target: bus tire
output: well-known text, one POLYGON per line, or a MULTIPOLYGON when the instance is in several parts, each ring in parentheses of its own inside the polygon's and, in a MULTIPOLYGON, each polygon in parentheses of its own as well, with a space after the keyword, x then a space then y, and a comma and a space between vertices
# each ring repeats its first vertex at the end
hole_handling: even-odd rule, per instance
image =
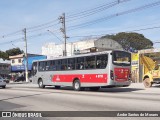
POLYGON ((81 91, 82 90, 80 81, 78 79, 73 82, 73 87, 75 91, 81 91))
POLYGON ((39 88, 45 88, 45 85, 43 85, 43 81, 44 80, 40 79, 38 81, 39 88))
POLYGON ((145 78, 143 81, 143 83, 146 88, 150 88, 152 85, 152 83, 151 83, 149 78, 145 78))
POLYGON ((6 88, 6 86, 2 86, 2 88, 6 88))
POLYGON ((99 87, 90 87, 90 90, 93 91, 97 91, 101 88, 99 87))
POLYGON ((55 86, 55 89, 60 89, 62 87, 59 86, 55 86))

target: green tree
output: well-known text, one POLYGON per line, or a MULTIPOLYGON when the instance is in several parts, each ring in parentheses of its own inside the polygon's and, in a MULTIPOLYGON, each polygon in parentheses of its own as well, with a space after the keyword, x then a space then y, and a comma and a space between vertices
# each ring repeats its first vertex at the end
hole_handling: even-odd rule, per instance
POLYGON ((22 49, 21 51, 20 48, 14 48, 4 51, 6 52, 8 56, 12 56, 24 53, 22 49))
POLYGON ((8 60, 10 55, 11 56, 12 56, 24 53, 22 49, 21 51, 20 48, 15 48, 11 49, 4 51, 6 52, 0 51, 0 58, 2 58, 4 60, 8 60))
POLYGON ((153 42, 150 40, 146 38, 145 38, 143 34, 135 33, 131 32, 133 33, 129 33, 121 32, 115 35, 108 35, 101 37, 104 38, 108 38, 112 39, 116 41, 120 44, 121 44, 124 49, 129 48, 130 48, 130 47, 135 49, 137 50, 146 49, 153 48, 153 42))
POLYGON ((0 52, 0 58, 2 58, 4 60, 8 59, 8 56, 5 52, 1 51, 0 52))

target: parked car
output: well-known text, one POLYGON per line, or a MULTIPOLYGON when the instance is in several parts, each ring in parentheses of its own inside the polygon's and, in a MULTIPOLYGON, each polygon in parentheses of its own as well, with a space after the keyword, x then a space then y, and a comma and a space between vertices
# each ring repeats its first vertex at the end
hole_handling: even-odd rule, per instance
POLYGON ((5 83, 9 83, 11 78, 7 77, 6 77, 3 79, 7 82, 5 83))
POLYGON ((25 77, 23 76, 19 76, 21 77, 17 77, 14 81, 15 82, 25 81, 25 77))
POLYGON ((1 76, 0 78, 0 87, 5 88, 6 87, 6 83, 5 78, 4 80, 1 76))

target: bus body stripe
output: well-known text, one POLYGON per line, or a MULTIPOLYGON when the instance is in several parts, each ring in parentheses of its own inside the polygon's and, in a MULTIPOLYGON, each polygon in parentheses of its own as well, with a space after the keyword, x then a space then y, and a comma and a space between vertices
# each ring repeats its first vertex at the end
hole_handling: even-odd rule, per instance
POLYGON ((52 82, 73 82, 74 79, 77 78, 79 79, 81 83, 107 83, 108 79, 107 76, 109 75, 105 74, 61 74, 57 75, 54 75, 52 78, 52 82))

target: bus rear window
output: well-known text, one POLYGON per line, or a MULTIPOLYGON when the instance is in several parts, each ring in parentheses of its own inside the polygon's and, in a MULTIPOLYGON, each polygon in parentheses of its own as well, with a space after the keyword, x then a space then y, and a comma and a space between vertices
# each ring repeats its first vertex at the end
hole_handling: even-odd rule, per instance
POLYGON ((131 64, 131 54, 127 52, 121 51, 114 51, 112 55, 113 55, 112 61, 113 59, 113 64, 121 66, 130 66, 131 64))

